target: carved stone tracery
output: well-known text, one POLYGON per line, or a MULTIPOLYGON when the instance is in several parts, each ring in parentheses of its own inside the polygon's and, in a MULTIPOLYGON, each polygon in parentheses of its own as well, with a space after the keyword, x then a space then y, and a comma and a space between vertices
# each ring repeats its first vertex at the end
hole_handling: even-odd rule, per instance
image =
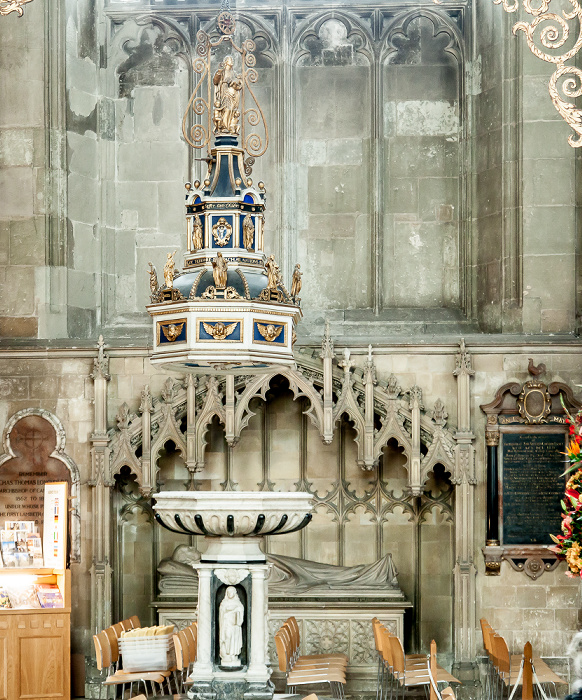
POLYGON ((408 461, 409 487, 414 495, 419 495, 431 471, 439 463, 451 474, 454 482, 463 478, 455 465, 455 437, 446 426, 445 406, 438 402, 430 413, 422 404, 420 387, 414 387, 406 394, 399 388, 396 378, 392 377, 386 382, 378 381, 370 352, 364 371, 356 370, 347 350, 338 365, 343 372, 333 372, 328 339, 324 339, 323 364, 309 360, 299 361, 297 369, 289 369, 248 377, 227 377, 224 385, 216 377, 208 377, 195 387, 168 379, 159 398, 152 399, 146 386, 146 398, 140 406, 141 418, 129 414, 126 406, 120 406, 117 427, 109 432, 110 447, 109 482, 125 465, 133 472, 144 495, 151 494, 156 485, 157 460, 161 449, 170 439, 182 455, 191 473, 202 471, 209 425, 215 417, 225 426, 225 440, 230 447, 235 447, 242 433, 256 412, 250 405, 254 399, 267 400, 267 393, 275 376, 280 375, 286 379, 295 400, 303 398, 308 402, 305 414, 318 430, 325 444, 331 442, 336 426, 344 414, 352 422, 355 430, 359 465, 366 470, 375 469, 387 442, 394 438, 403 449, 408 461), (325 388, 341 377, 340 388, 335 398, 327 396, 325 388), (180 429, 180 422, 186 413, 189 417, 186 434, 180 429), (136 451, 149 443, 150 447, 147 455, 136 456, 136 451), (143 428, 151 424, 151 435, 144 441, 143 428))

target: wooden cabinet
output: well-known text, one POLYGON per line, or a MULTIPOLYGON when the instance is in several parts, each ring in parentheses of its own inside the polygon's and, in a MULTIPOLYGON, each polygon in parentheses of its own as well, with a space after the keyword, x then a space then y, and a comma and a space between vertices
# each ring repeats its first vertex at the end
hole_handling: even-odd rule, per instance
POLYGON ((66 607, 51 609, 36 609, 0 610, 0 700, 70 700, 70 571, 61 572, 49 570, 13 570, 1 569, 0 574, 0 584, 4 576, 35 575, 38 582, 58 584, 66 607))

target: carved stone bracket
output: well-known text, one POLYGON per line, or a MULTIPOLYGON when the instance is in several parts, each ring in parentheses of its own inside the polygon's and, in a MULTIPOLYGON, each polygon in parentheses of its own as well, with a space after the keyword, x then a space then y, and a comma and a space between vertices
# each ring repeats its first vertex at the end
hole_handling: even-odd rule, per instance
POLYGON ((515 571, 523 572, 533 580, 537 579, 546 571, 552 571, 559 565, 559 558, 545 546, 509 546, 489 545, 482 548, 483 554, 485 559, 486 575, 500 576, 502 562, 506 560, 515 571))

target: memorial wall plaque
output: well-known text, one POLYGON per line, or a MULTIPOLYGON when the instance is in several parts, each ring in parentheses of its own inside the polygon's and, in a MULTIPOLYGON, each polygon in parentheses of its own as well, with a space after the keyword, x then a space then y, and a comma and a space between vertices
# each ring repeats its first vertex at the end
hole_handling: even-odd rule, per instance
POLYGON ((67 467, 62 461, 51 456, 56 446, 56 433, 52 425, 41 416, 31 415, 18 420, 8 436, 10 447, 15 456, 0 466, 0 530, 6 520, 13 521, 35 520, 39 534, 43 533, 44 505, 44 489, 47 482, 67 482, 70 488, 70 473, 67 467))
POLYGON ((564 453, 565 449, 565 433, 542 433, 524 432, 522 433, 503 433, 501 437, 501 464, 502 496, 500 506, 502 529, 502 545, 551 545, 550 533, 555 534, 560 533, 561 517, 561 507, 560 503, 564 496, 564 490, 567 477, 561 476, 566 468, 564 453))

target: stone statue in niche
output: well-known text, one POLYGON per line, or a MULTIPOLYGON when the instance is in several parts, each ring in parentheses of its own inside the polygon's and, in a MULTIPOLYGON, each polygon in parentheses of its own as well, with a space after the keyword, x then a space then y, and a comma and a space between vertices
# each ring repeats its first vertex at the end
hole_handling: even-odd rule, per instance
POLYGON ((228 586, 223 599, 219 606, 219 646, 221 662, 221 666, 226 667, 237 668, 241 666, 240 655, 242 648, 242 626, 244 618, 244 607, 234 586, 228 586))
MULTIPOLYGON (((272 565, 268 579, 269 593, 270 597, 293 595, 341 596, 358 595, 400 597, 402 593, 399 587, 396 569, 392 560, 390 553, 372 564, 347 567, 330 565, 281 555, 267 554, 267 561, 272 565)), ((193 566, 200 560, 200 553, 193 547, 186 545, 179 545, 170 558, 163 559, 158 566, 158 571, 161 575, 160 588, 161 595, 179 595, 186 591, 193 595, 192 585, 198 578, 193 566)))
POLYGON ((214 100, 213 121, 215 134, 223 134, 238 135, 240 130, 240 113, 239 106, 242 87, 242 78, 234 74, 234 64, 232 56, 227 56, 214 75, 213 80, 214 88, 214 100))

